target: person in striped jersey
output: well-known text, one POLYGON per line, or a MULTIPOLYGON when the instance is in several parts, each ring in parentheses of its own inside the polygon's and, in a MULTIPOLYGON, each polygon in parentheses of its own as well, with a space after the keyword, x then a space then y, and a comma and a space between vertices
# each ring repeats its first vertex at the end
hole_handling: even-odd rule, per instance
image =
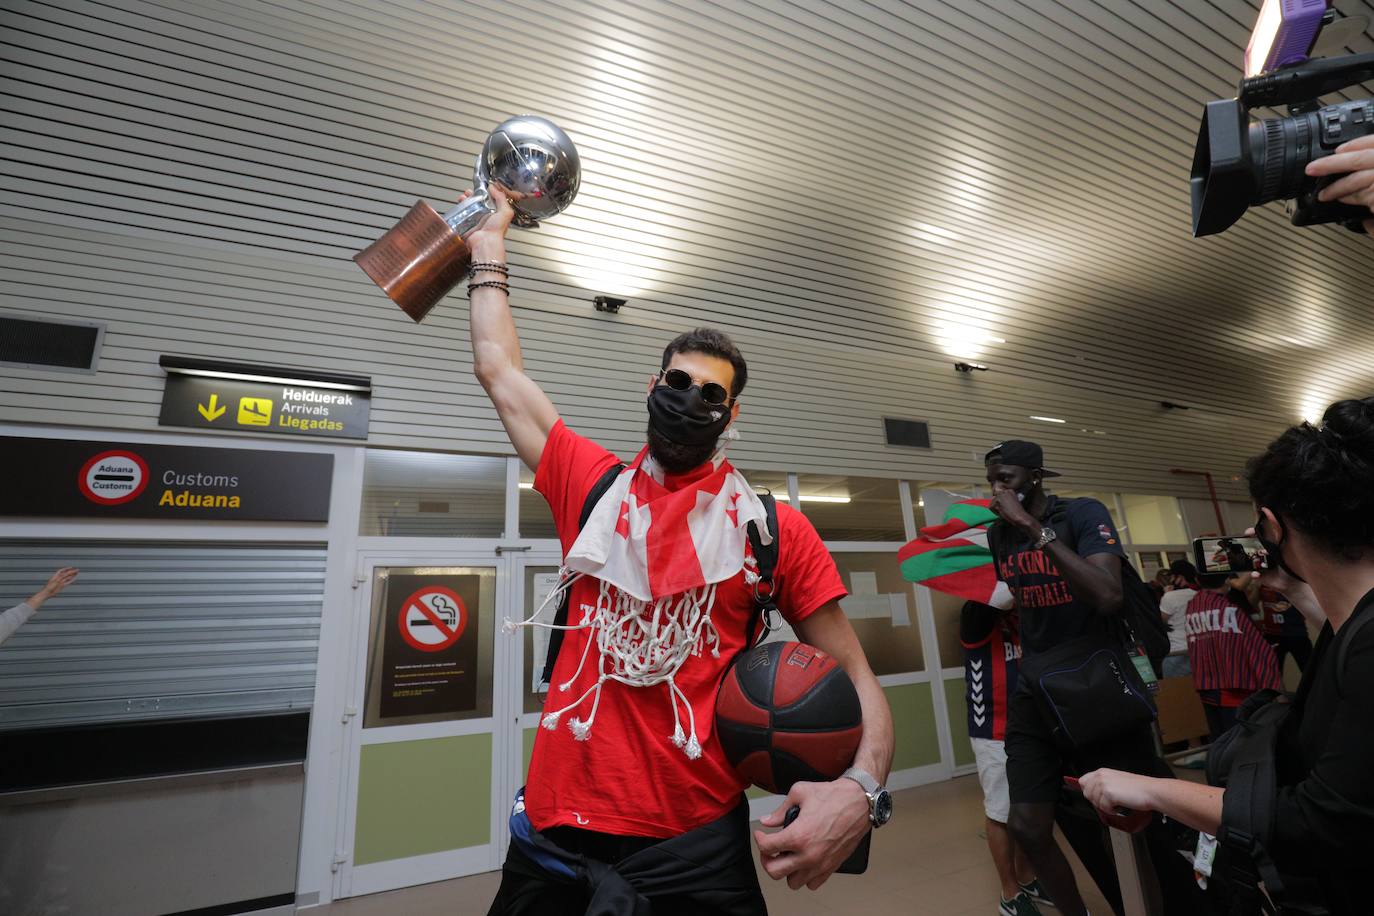
POLYGON ((1243 575, 1228 579, 1218 587, 1201 589, 1187 604, 1184 623, 1194 684, 1203 703, 1213 741, 1234 725, 1238 708, 1245 699, 1260 689, 1278 689, 1281 685, 1275 653, 1251 618, 1227 593, 1232 589, 1243 590, 1249 577, 1243 575))

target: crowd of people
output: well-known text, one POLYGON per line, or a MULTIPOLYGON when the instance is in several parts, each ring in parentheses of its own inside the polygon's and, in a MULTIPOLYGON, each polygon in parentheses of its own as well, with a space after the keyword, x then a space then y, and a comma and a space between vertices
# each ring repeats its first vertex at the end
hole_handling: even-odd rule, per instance
MULTIPOLYGON (((467 237, 472 263, 470 330, 475 373, 554 516, 566 573, 554 595, 568 610, 556 626, 548 699, 523 788, 511 808, 511 842, 491 916, 600 913, 756 916, 766 912, 749 841, 769 878, 815 890, 892 814, 887 780, 895 746, 886 697, 839 602, 844 583, 810 520, 785 504, 773 515, 724 456, 749 373, 743 356, 725 333, 701 328, 671 340, 645 386, 646 445, 629 464, 570 428, 524 368, 510 304, 504 235, 514 215, 506 193, 492 185, 495 212, 467 237), (831 782, 799 782, 751 836, 743 779, 710 736, 715 697, 727 667, 751 642, 762 580, 750 539, 777 544, 771 603, 800 638, 834 657, 853 681, 862 705, 863 737, 850 770, 831 782)), ((1054 829, 1062 833, 1116 913, 1124 904, 1105 828, 1139 825, 1167 914, 1208 914, 1237 903, 1336 916, 1374 912, 1362 869, 1374 844, 1374 627, 1360 627, 1374 612, 1374 398, 1333 403, 1320 424, 1293 426, 1251 463, 1248 477, 1264 564, 1211 584, 1187 560, 1171 564, 1157 597, 1130 564, 1110 512, 1097 499, 1063 499, 1045 489, 1051 472, 1039 444, 1008 439, 985 453, 984 468, 997 521, 987 531, 994 566, 1011 606, 966 605, 960 624, 970 694, 984 700, 969 726, 984 795, 988 844, 1000 879, 1002 916, 1028 916, 1051 904, 1064 916, 1088 916, 1082 895, 1054 829), (1237 776, 1221 767, 1212 786, 1175 778, 1156 743, 1152 688, 1158 677, 1192 677, 1214 738, 1245 760, 1265 759, 1248 738, 1267 738, 1273 797, 1224 785, 1237 776), (1195 879, 1193 853, 1214 836, 1231 871, 1211 894, 1195 879), (1303 675, 1291 701, 1279 695, 1282 662, 1290 654, 1303 675), (1234 724, 1279 722, 1239 739, 1234 724), (1306 637, 1308 620, 1321 624, 1315 648, 1306 637), (1271 816, 1254 824, 1256 803, 1271 816)), ((0 615, 0 642, 76 577, 64 569, 29 600, 0 615)))
MULTIPOLYGON (((1220 912, 1194 876, 1192 856, 1202 830, 1229 846, 1224 789, 1176 779, 1156 746, 1151 688, 1173 649, 1170 675, 1180 675, 1184 652, 1217 734, 1247 710, 1235 704, 1241 693, 1277 686, 1279 665, 1272 643, 1299 658, 1291 607, 1326 619, 1276 753, 1280 831, 1252 836, 1285 869, 1314 878, 1332 915, 1369 912, 1353 853, 1369 852, 1374 821, 1374 730, 1368 729, 1374 628, 1352 637, 1347 623, 1374 603, 1374 506, 1365 494, 1374 475, 1374 399, 1333 404, 1321 425, 1293 427, 1252 463, 1249 479, 1268 567, 1206 588, 1188 566, 1172 568, 1167 614, 1128 561, 1109 511, 1094 499, 1062 499, 1047 492, 1044 453, 1034 442, 1002 441, 983 460, 997 520, 987 532, 997 576, 1007 587, 1014 615, 968 607, 960 626, 963 644, 1000 688, 995 714, 970 721, 986 804, 988 841, 1003 886, 1000 913, 1024 916, 1051 902, 1065 916, 1088 914, 1068 861, 1055 839, 1056 824, 1118 914, 1123 902, 1103 825, 1139 824, 1167 914, 1220 912), (1334 667, 1348 655, 1348 668, 1338 683, 1334 667)), ((555 516, 572 578, 570 614, 549 700, 572 705, 546 710, 524 789, 511 812, 513 840, 491 914, 580 913, 613 897, 620 904, 596 912, 755 914, 767 912, 750 866, 741 782, 711 745, 684 739, 678 705, 705 718, 726 660, 678 659, 649 678, 622 676, 625 657, 612 634, 633 616, 656 621, 669 606, 707 615, 722 649, 737 647, 750 612, 748 548, 736 535, 744 517, 763 517, 723 454, 748 376, 743 356, 724 334, 694 331, 672 340, 646 386, 647 445, 629 466, 569 429, 524 367, 508 297, 504 236, 513 214, 503 191, 492 188, 498 211, 467 239, 474 257, 470 327, 475 371, 555 516), (649 531, 693 574, 657 589, 649 531), (675 786, 673 793, 626 793, 615 788, 631 768, 645 785, 675 786), (593 721, 616 736, 615 746, 587 741, 593 721), (697 506, 694 524, 674 506, 697 506)), ((788 511, 779 521, 782 612, 801 638, 834 654, 859 687, 865 731, 853 771, 830 783, 799 783, 753 837, 766 875, 796 888, 821 886, 867 832, 887 822, 874 814, 893 755, 890 711, 837 600, 844 590, 807 519, 788 511)), ((654 633, 653 643, 672 643, 679 633, 654 633)))

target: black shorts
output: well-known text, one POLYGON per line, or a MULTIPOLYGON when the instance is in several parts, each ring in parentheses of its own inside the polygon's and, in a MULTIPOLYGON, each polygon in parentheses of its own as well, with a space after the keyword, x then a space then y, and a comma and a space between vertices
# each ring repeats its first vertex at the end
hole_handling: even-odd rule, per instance
POLYGON ((1086 748, 1067 751, 1054 736, 1027 681, 1022 679, 1008 701, 1008 721, 1005 740, 1010 803, 1055 803, 1059 798, 1065 776, 1076 776, 1103 767, 1154 776, 1171 776, 1172 772, 1156 751, 1152 726, 1144 725, 1113 740, 1086 748))

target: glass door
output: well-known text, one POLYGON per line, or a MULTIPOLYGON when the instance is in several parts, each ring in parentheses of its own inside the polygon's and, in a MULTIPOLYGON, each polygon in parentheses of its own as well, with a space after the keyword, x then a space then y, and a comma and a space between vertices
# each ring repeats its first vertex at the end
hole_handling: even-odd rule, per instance
POLYGON ((343 800, 347 810, 338 855, 340 896, 355 896, 497 869, 503 847, 510 728, 497 727, 507 718, 510 655, 500 629, 509 599, 508 559, 498 557, 378 550, 361 553, 355 621, 354 675, 345 720, 348 769, 343 800))

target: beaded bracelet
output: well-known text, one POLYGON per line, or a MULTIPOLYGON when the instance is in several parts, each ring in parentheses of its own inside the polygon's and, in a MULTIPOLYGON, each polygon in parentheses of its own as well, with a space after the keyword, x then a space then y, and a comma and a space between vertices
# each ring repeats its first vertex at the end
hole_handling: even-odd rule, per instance
POLYGON ((497 273, 509 277, 509 268, 506 263, 492 261, 490 262, 473 262, 469 267, 468 273, 470 277, 480 272, 486 272, 497 273))
POLYGON ((489 288, 498 289, 509 295, 510 289, 509 284, 502 281, 494 281, 485 281, 469 283, 468 289, 469 298, 475 289, 489 288))

